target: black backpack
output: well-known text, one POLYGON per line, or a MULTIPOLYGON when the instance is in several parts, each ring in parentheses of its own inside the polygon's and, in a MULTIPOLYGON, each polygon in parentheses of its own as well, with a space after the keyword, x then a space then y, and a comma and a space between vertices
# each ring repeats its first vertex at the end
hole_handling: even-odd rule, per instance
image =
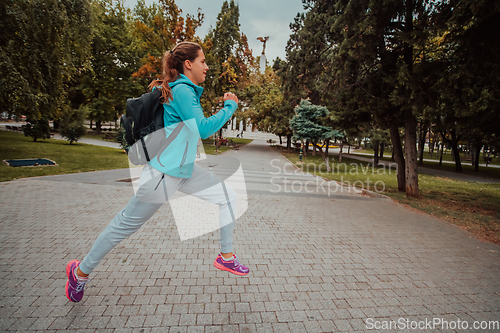
POLYGON ((184 125, 182 121, 167 138, 164 126, 164 108, 161 102, 161 89, 154 89, 152 92, 146 93, 137 98, 132 98, 127 100, 127 105, 126 114, 122 115, 120 125, 124 130, 124 139, 129 147, 125 149, 131 162, 135 165, 142 165, 148 162, 156 156, 159 157, 164 150, 178 134, 184 125))

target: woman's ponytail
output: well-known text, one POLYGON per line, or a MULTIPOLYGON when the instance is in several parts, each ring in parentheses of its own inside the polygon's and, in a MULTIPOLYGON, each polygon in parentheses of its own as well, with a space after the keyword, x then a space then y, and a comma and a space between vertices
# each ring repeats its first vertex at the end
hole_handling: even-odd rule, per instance
POLYGON ((162 92, 161 99, 163 103, 167 103, 173 99, 171 87, 170 87, 169 83, 175 81, 184 70, 184 64, 185 60, 193 61, 198 57, 198 53, 201 48, 198 44, 191 42, 182 42, 177 44, 172 51, 166 51, 163 56, 162 65, 162 80, 154 80, 149 86, 150 90, 158 86, 162 86, 162 92))

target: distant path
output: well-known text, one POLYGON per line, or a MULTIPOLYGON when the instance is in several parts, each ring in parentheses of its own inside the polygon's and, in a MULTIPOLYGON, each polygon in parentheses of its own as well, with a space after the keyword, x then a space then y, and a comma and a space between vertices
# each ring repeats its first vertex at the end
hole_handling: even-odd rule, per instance
MULTIPOLYGON (((500 183, 500 180, 488 177, 470 175, 466 174, 447 171, 440 170, 418 166, 419 173, 425 174, 432 175, 445 178, 449 178, 462 181, 482 183, 490 183, 488 184, 500 183)), ((355 159, 360 161, 373 163, 373 158, 362 157, 351 154, 344 153, 343 156, 348 158, 355 159)), ((392 168, 397 168, 397 163, 383 160, 379 160, 379 164, 383 164, 392 168)))
MULTIPOLYGON (((484 167, 486 167, 500 168, 500 165, 490 164, 489 163, 487 167, 484 163, 483 164, 479 164, 479 166, 484 167)), ((360 155, 373 156, 373 154, 368 153, 356 152, 353 154, 360 155)), ((423 159, 424 162, 433 162, 437 163, 438 161, 439 160, 429 159, 423 159)), ((443 160, 442 163, 447 164, 455 164, 455 162, 451 161, 447 161, 443 160)), ((468 165, 470 164, 465 164, 468 165)))

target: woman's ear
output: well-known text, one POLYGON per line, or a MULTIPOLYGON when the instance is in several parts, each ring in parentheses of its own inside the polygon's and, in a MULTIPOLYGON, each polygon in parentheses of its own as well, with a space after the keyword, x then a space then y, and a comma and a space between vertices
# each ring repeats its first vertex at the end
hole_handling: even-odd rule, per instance
POLYGON ((192 68, 192 64, 191 61, 187 60, 185 60, 184 65, 185 68, 189 70, 193 69, 192 68))

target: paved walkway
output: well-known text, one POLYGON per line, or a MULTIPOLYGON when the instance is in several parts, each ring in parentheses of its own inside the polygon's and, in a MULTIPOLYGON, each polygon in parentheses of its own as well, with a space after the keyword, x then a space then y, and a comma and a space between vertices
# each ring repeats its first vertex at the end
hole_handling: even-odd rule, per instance
POLYGON ((467 325, 470 332, 474 324, 489 328, 478 332, 496 332, 500 318, 500 246, 480 241, 461 229, 421 213, 409 210, 391 200, 364 196, 313 176, 299 173, 278 153, 261 139, 239 149, 212 157, 203 163, 221 175, 227 174, 227 161, 237 158, 243 167, 248 194, 249 210, 238 220, 234 238, 236 254, 252 271, 247 277, 236 277, 211 266, 218 249, 218 233, 214 232, 186 241, 180 241, 170 206, 165 204, 142 229, 114 249, 98 266, 83 301, 77 304, 69 303, 64 294, 65 277, 64 266, 70 259, 83 257, 108 221, 124 206, 133 192, 124 170, 24 179, 0 183, 0 331, 88 332, 314 332, 375 331, 381 325, 428 325, 426 331, 447 331, 446 326, 467 325))

